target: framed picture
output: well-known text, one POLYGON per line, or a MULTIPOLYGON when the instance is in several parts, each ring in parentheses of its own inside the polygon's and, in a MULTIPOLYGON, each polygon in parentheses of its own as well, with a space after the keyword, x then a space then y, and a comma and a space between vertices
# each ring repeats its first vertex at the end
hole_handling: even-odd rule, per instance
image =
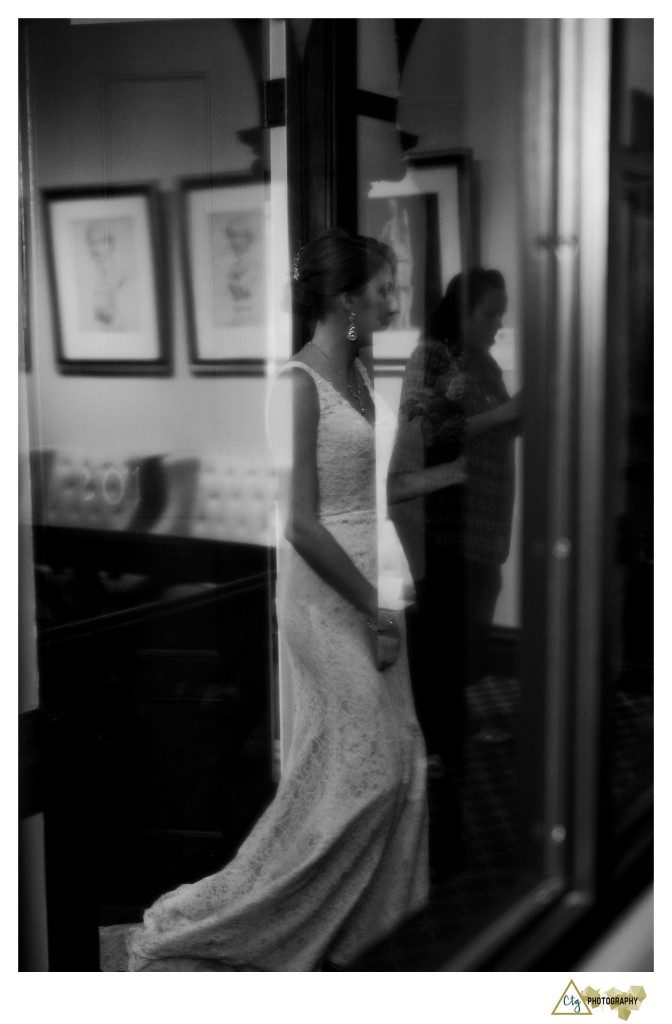
POLYGON ((393 249, 397 260, 397 299, 400 312, 389 328, 374 338, 374 361, 377 373, 398 373, 417 343, 428 316, 440 299, 452 277, 477 261, 474 225, 475 214, 472 195, 470 150, 424 153, 411 153, 407 158, 407 173, 401 181, 376 181, 363 201, 360 216, 363 233, 380 239, 393 249))
POLYGON ((45 191, 44 200, 58 365, 62 372, 81 374, 115 374, 166 373, 170 371, 166 313, 163 303, 167 291, 164 280, 157 191, 149 186, 122 186, 71 190, 45 191))
POLYGON ((263 373, 267 356, 266 231, 266 208, 263 182, 249 177, 232 176, 223 178, 185 181, 182 186, 182 214, 191 362, 196 373, 263 373))

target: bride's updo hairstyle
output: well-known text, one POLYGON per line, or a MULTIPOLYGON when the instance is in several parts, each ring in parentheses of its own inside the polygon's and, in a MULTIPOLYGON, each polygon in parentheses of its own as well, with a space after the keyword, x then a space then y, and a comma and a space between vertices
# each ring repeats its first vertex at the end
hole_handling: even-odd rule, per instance
POLYGON ((293 277, 293 311, 312 326, 324 316, 330 301, 336 296, 345 292, 360 293, 371 279, 387 264, 395 271, 396 261, 393 252, 388 246, 372 238, 359 235, 353 236, 341 229, 333 229, 323 233, 301 249, 294 260, 293 277))

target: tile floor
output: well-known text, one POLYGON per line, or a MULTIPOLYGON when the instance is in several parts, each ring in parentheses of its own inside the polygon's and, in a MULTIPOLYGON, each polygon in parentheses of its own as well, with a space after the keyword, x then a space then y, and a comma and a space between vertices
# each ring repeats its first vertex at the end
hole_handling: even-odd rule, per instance
MULTIPOLYGON (((517 680, 490 676, 470 687, 467 694, 469 730, 466 746, 463 788, 463 853, 460 866, 432 885, 428 907, 390 938, 361 958, 351 971, 438 971, 473 937, 530 884, 521 874, 516 853, 517 785, 516 742, 513 736, 520 696, 517 680), (511 729, 510 741, 488 742, 482 724, 493 721, 501 731, 511 729)), ((641 792, 652 780, 651 754, 653 722, 651 693, 618 692, 614 710, 614 756, 613 789, 616 806, 628 800, 631 793, 641 792)), ((433 832, 441 828, 441 812, 432 799, 430 786, 430 821, 433 832)))

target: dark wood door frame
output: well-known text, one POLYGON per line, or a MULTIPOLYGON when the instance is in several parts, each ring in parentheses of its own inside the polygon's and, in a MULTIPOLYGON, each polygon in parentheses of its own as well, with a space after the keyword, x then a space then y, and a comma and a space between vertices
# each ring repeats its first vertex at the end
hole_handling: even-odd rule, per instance
MULTIPOLYGON (((290 245, 293 255, 309 240, 325 230, 338 227, 355 232, 357 228, 357 19, 316 19, 311 24, 302 61, 289 35, 287 81, 287 105, 290 245)), ((295 351, 305 343, 302 324, 296 323, 294 345, 295 351)))

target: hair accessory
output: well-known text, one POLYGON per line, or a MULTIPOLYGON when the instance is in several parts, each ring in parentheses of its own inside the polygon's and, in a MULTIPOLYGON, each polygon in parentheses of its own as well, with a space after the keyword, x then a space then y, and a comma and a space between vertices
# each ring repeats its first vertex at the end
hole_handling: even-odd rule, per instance
POLYGON ((301 247, 296 254, 294 258, 293 265, 293 277, 294 281, 299 281, 300 278, 299 261, 301 254, 303 251, 304 247, 301 247))
POLYGON ((348 341, 352 342, 356 341, 358 337, 355 324, 355 314, 352 310, 349 315, 349 327, 347 333, 347 337, 348 341))

